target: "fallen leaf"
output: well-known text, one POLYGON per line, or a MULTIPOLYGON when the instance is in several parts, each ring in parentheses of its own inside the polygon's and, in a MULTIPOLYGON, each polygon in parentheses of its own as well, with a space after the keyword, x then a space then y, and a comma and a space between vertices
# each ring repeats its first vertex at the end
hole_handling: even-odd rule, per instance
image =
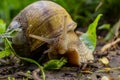
POLYGON ((106 66, 109 64, 109 60, 105 57, 102 58, 98 60, 100 61, 100 62, 106 66))
POLYGON ((100 79, 103 80, 110 80, 109 77, 105 76, 104 76, 100 79))
POLYGON ((101 48, 101 53, 102 53, 109 49, 113 46, 120 42, 120 38, 117 38, 116 40, 110 43, 108 43, 101 48))
POLYGON ((118 80, 120 80, 120 75, 118 75, 118 80))

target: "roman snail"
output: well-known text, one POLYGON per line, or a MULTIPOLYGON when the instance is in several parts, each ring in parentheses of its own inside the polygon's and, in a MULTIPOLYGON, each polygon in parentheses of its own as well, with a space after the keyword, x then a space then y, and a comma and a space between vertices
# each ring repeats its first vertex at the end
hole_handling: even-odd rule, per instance
POLYGON ((36 2, 31 4, 21 11, 12 21, 7 29, 8 31, 15 28, 19 28, 22 30, 20 31, 19 31, 17 35, 12 38, 12 45, 16 52, 16 53, 22 55, 20 56, 25 56, 27 57, 32 55, 33 58, 33 56, 32 52, 35 52, 37 49, 38 53, 36 54, 42 54, 42 53, 38 51, 42 51, 44 53, 48 53, 50 56, 55 54, 62 55, 66 55, 67 59, 68 57, 68 62, 74 65, 81 65, 81 63, 86 63, 90 61, 94 60, 94 58, 91 50, 89 50, 86 46, 78 37, 74 31, 77 26, 77 25, 71 18, 71 17, 65 9, 59 5, 53 2, 49 1, 38 1, 36 2), (43 48, 45 44, 48 45, 48 48, 43 48))

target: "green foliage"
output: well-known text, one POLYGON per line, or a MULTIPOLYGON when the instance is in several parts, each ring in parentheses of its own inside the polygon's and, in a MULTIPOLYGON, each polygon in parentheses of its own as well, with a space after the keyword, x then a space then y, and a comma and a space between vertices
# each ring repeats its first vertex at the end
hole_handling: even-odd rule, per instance
POLYGON ((120 7, 120 4, 119 6, 120 0, 100 0, 100 4, 101 2, 102 4, 96 12, 98 13, 102 13, 104 16, 103 17, 103 21, 104 21, 113 25, 116 21, 117 22, 120 17, 120 9, 119 11, 120 7))
MULTIPOLYGON (((75 22, 77 22, 79 27, 83 27, 88 25, 90 22, 90 20, 93 20, 95 16, 99 14, 100 13, 101 13, 105 16, 103 16, 105 22, 106 21, 107 23, 111 22, 112 23, 117 21, 120 16, 120 4, 119 6, 120 0, 50 0, 53 1, 59 4, 65 8, 69 13, 72 17, 75 22), (97 11, 96 9, 97 7, 97 11)), ((6 23, 7 21, 7 26, 10 23, 11 19, 17 15, 23 8, 32 3, 36 1, 39 1, 37 0, 21 0, 23 1, 19 0, 2 0, 0 4, 0 18, 2 18, 6 23)))
POLYGON ((9 46, 9 49, 11 52, 12 53, 17 57, 22 60, 27 61, 31 63, 33 63, 37 65, 41 71, 42 75, 42 79, 45 80, 45 76, 43 68, 38 62, 32 59, 28 58, 22 57, 16 54, 16 53, 12 47, 11 42, 10 44, 7 38, 6 37, 8 48, 9 46))
POLYGON ((0 19, 0 34, 4 33, 6 30, 6 23, 4 23, 4 21, 0 19))
POLYGON ((32 59, 23 57, 18 56, 15 52, 14 50, 14 53, 16 56, 22 60, 32 63, 37 65, 41 71, 42 75, 42 79, 45 80, 45 74, 42 66, 36 61, 32 59))
POLYGON ((100 19, 102 15, 103 14, 99 14, 94 21, 94 22, 89 25, 87 32, 81 35, 80 38, 88 47, 90 49, 91 49, 93 52, 96 46, 96 28, 98 24, 98 22, 100 19))
MULTIPOLYGON (((6 25, 3 20, 0 19, 0 35, 4 33, 6 29, 6 25)), ((0 46, 0 50, 3 50, 3 47, 1 47, 2 45, 3 41, 2 37, 1 39, 2 36, 0 36, 0 44, 1 46, 0 46)))
POLYGON ((12 77, 8 77, 7 80, 15 80, 15 78, 14 77, 10 78, 12 77))
POLYGON ((55 2, 59 4, 65 8, 72 17, 75 22, 77 22, 79 27, 86 26, 86 24, 88 24, 91 18, 92 19, 93 19, 95 15, 96 14, 93 14, 97 5, 98 5, 99 1, 97 0, 52 0, 55 2))
POLYGON ((59 69, 68 62, 67 61, 65 58, 61 58, 60 60, 51 60, 44 64, 44 69, 47 70, 54 70, 59 69))
POLYGON ((104 39, 107 40, 105 41, 112 39, 115 35, 115 37, 119 37, 120 31, 119 32, 120 26, 120 21, 119 19, 109 31, 107 35, 106 35, 104 39))
MULTIPOLYGON (((0 26, 1 25, 2 25, 0 29, 2 30, 0 30, 1 32, 0 37, 0 41, 1 39, 4 44, 5 42, 5 49, 0 52, 0 58, 2 58, 8 56, 12 53, 17 57, 21 59, 22 60, 28 61, 28 62, 36 64, 40 69, 42 73, 42 76, 43 80, 45 80, 45 76, 43 68, 39 63, 32 59, 19 56, 20 55, 17 55, 12 46, 10 40, 9 42, 8 38, 12 38, 13 37, 20 31, 22 30, 18 28, 16 28, 9 30, 6 31, 6 26, 4 25, 5 23, 1 20, 0 26)), ((61 60, 52 60, 47 63, 44 65, 44 69, 59 69, 68 61, 64 58, 59 59, 61 60)), ((13 80, 13 78, 8 77, 8 80, 13 80)))
POLYGON ((17 32, 21 30, 21 29, 16 28, 8 31, 6 31, 6 22, 5 24, 3 20, 0 20, 0 44, 3 44, 5 45, 5 49, 2 45, 0 47, 1 51, 0 54, 0 58, 2 58, 10 55, 11 53, 11 49, 9 45, 12 43, 6 38, 10 38, 17 34, 17 32))
MULTIPOLYGON (((20 28, 16 28, 6 31, 6 26, 4 25, 5 23, 1 20, 0 26, 1 24, 0 32, 1 30, 0 39, 3 43, 4 44, 5 42, 5 49, 0 52, 0 58, 2 58, 8 56, 12 53, 17 57, 21 59, 22 60, 23 60, 36 64, 40 69, 42 73, 43 80, 45 80, 45 75, 43 69, 42 65, 41 67, 39 63, 32 59, 22 57, 18 56, 12 47, 11 43, 8 39, 8 38, 12 38, 14 36, 20 31, 22 30, 20 28)), ((16 79, 12 78, 8 77, 8 80, 14 80, 16 79)), ((0 47, 1 47, 1 46, 0 45, 0 47)))
POLYGON ((5 45, 5 49, 0 52, 0 58, 2 58, 10 55, 11 54, 11 50, 9 46, 10 43, 6 37, 4 40, 5 45))
POLYGON ((19 0, 11 0, 13 1, 9 0, 2 0, 0 3, 0 18, 1 18, 8 24, 14 16, 18 14, 18 12, 24 8, 26 6, 31 3, 35 1, 38 1, 36 0, 21 0, 23 1, 19 0))
MULTIPOLYGON (((69 12, 73 19, 74 20, 79 24, 80 24, 80 26, 84 25, 89 22, 89 19, 95 17, 91 14, 93 14, 95 8, 99 2, 100 1, 94 0, 95 1, 91 0, 51 0, 61 5, 62 6, 69 12), (69 6, 72 5, 74 6, 69 6)), ((34 2, 39 0, 21 0, 23 1, 19 0, 11 0, 13 1, 9 0, 2 0, 2 2, 0 4, 0 18, 2 18, 6 23, 7 21, 7 25, 11 20, 11 19, 17 15, 20 11, 21 10, 29 4, 34 2)))
MULTIPOLYGON (((35 64, 41 69, 43 76, 43 80, 45 80, 45 77, 44 72, 42 66, 39 65, 39 63, 32 59, 21 57, 17 55, 12 47, 11 42, 7 39, 10 38, 11 38, 17 34, 21 29, 17 28, 16 28, 6 31, 6 26, 3 24, 5 24, 1 19, 1 24, 0 22, 1 27, 0 30, 1 28, 0 32, 1 30, 0 39, 3 43, 4 44, 5 42, 5 49, 0 52, 0 58, 2 58, 8 56, 12 53, 17 57, 21 59, 35 64), (2 30, 3 30, 3 31, 2 32, 2 30)), ((8 80, 11 80, 11 78, 8 77, 8 80)), ((1 47, 1 46, 0 45, 0 47, 1 47)), ((12 80, 13 80, 14 79, 12 79, 12 80)))
POLYGON ((2 58, 10 55, 11 51, 9 45, 7 44, 11 42, 7 41, 9 40, 7 39, 3 36, 5 33, 6 29, 6 25, 3 20, 0 19, 0 41, 2 45, 3 41, 5 44, 5 50, 1 45, 0 47, 1 51, 2 50, 0 53, 0 58, 2 58))
POLYGON ((97 29, 101 30, 104 29, 109 30, 110 28, 110 24, 104 24, 98 27, 100 28, 97 29))

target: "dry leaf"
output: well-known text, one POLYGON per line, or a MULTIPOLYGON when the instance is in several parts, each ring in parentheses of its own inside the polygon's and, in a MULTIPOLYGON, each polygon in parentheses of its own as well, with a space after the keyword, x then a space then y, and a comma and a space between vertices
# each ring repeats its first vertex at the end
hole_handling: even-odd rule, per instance
POLYGON ((118 75, 118 80, 120 80, 120 75, 118 75))
POLYGON ((98 60, 102 63, 102 64, 107 65, 109 64, 109 60, 105 57, 102 58, 98 60))
POLYGON ((100 79, 103 80, 110 80, 109 77, 105 76, 104 76, 100 79))
POLYGON ((101 49, 101 53, 102 53, 109 49, 113 46, 120 42, 120 38, 117 38, 116 40, 103 46, 101 49))

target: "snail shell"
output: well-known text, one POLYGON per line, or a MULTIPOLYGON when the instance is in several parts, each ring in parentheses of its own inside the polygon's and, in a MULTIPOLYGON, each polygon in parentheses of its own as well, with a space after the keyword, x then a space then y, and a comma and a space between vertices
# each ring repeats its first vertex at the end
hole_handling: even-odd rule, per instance
POLYGON ((48 43, 50 47, 49 48, 45 53, 49 53, 51 54, 55 52, 55 53, 60 54, 66 54, 68 58, 69 63, 77 65, 80 65, 82 61, 83 62, 87 62, 89 60, 93 60, 93 56, 91 51, 86 47, 84 43, 80 41, 76 34, 74 33, 74 29, 75 29, 77 25, 71 18, 71 17, 64 8, 57 4, 53 2, 49 1, 38 1, 28 6, 19 13, 12 21, 8 28, 8 30, 10 30, 14 28, 21 28, 22 30, 18 32, 18 34, 14 37, 12 39, 13 46, 16 52, 21 55, 26 56, 30 55, 31 52, 34 51, 46 43, 48 43), (84 60, 83 58, 84 56, 84 60), (92 57, 89 57, 90 56, 92 57))

